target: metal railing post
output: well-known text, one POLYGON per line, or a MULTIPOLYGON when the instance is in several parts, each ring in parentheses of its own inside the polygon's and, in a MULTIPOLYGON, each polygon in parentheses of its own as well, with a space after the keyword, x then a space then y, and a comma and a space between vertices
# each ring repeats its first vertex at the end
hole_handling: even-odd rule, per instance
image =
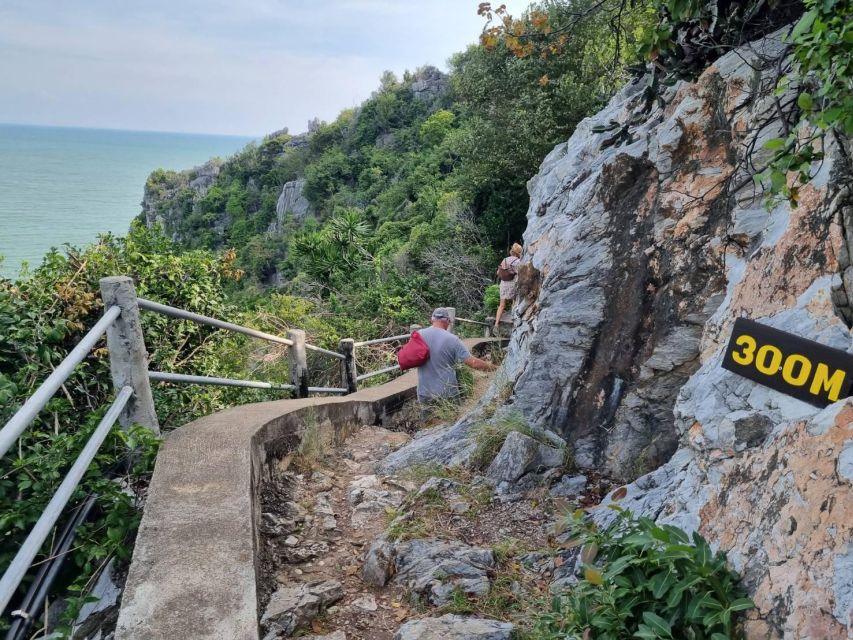
POLYGON ((347 389, 347 393, 353 393, 357 391, 357 371, 354 351, 356 342, 352 339, 341 339, 339 345, 339 351, 345 356, 341 362, 342 386, 347 389))
POLYGON ((120 424, 126 428, 134 424, 142 425, 159 435, 160 431, 148 375, 148 354, 145 347, 135 289, 131 278, 124 276, 113 276, 100 279, 101 294, 106 308, 116 305, 121 309, 121 313, 112 325, 106 331, 112 378, 116 393, 126 386, 133 388, 133 395, 119 417, 120 424))
POLYGON ((450 323, 448 329, 449 332, 453 333, 455 328, 456 315, 456 311, 455 307, 446 307, 450 318, 450 323))
POLYGON ((304 330, 298 329, 289 329, 287 338, 293 342, 289 349, 291 383, 296 389, 296 397, 300 398, 304 398, 308 397, 309 379, 306 349, 306 335, 304 330))

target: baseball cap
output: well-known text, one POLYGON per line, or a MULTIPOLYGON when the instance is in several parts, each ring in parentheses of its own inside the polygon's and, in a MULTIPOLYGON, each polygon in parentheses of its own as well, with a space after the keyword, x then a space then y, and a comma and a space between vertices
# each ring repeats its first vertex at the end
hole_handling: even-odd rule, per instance
POLYGON ((450 314, 447 308, 441 307, 437 307, 432 313, 431 318, 435 320, 450 320, 450 314))

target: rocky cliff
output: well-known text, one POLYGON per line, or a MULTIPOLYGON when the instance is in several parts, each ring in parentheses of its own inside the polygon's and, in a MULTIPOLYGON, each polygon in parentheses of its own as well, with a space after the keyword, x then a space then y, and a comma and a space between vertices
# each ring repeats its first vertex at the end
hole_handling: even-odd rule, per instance
MULTIPOLYGON (((519 414, 535 429, 554 431, 569 442, 577 464, 630 482, 624 505, 636 512, 701 533, 727 554, 757 604, 746 627, 750 638, 844 638, 853 632, 853 551, 849 546, 853 524, 853 401, 847 398, 821 410, 721 369, 722 354, 736 317, 745 317, 853 353, 851 328, 853 221, 849 140, 826 139, 825 157, 794 208, 783 202, 770 209, 751 175, 768 160, 762 142, 779 135, 785 125, 776 117, 773 73, 786 48, 776 35, 722 56, 694 82, 678 82, 652 103, 641 81, 627 86, 598 114, 582 122, 571 138, 550 153, 528 186, 531 198, 512 337, 502 374, 476 411, 454 426, 427 433, 385 462, 386 470, 428 458, 452 464, 468 460, 473 449, 471 426, 491 416, 519 414)), ((598 508, 595 518, 606 519, 613 512, 598 508)))
POLYGON ((640 82, 625 88, 602 112, 582 123, 569 141, 553 150, 529 185, 531 197, 516 324, 505 367, 511 393, 506 403, 537 425, 557 432, 573 443, 577 463, 627 479, 654 468, 631 484, 626 507, 702 533, 727 553, 758 604, 747 629, 749 637, 849 638, 853 600, 853 551, 849 547, 853 521, 853 401, 847 398, 821 410, 722 370, 722 352, 735 319, 743 316, 853 353, 850 319, 853 218, 848 141, 826 140, 826 157, 795 208, 783 203, 768 211, 749 173, 762 164, 762 141, 777 136, 784 125, 772 116, 772 71, 785 48, 775 36, 723 56, 694 82, 675 84, 631 132, 628 144, 610 144, 613 134, 593 128, 631 122, 646 105, 640 82))

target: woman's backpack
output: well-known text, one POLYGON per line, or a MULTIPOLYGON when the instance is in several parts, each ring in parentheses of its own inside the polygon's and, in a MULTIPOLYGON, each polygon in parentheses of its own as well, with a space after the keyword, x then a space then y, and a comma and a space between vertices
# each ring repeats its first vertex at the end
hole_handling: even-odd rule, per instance
POLYGON ((429 360, 430 354, 429 347, 417 331, 413 331, 409 341, 398 350, 396 354, 398 363, 402 371, 422 366, 429 360))
POLYGON ((497 274, 498 278, 502 281, 511 281, 515 279, 517 272, 515 265, 511 265, 507 264, 507 260, 505 258, 500 264, 497 270, 497 274))

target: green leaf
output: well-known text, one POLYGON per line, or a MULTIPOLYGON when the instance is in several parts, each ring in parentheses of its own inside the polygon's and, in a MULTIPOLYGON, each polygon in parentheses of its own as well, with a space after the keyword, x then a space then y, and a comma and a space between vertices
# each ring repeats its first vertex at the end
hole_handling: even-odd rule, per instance
POLYGON ((786 143, 784 139, 780 138, 774 138, 768 140, 764 143, 763 148, 768 150, 775 151, 784 148, 786 143))
POLYGON ((703 610, 713 598, 709 591, 696 596, 688 604, 685 615, 688 620, 695 621, 700 620, 703 614, 703 610))
POLYGON ((803 92, 798 95, 797 102, 798 106, 804 111, 811 111, 813 108, 813 99, 811 94, 807 92, 803 92))
POLYGON ((644 624, 639 624, 638 628, 633 637, 638 638, 649 640, 656 640, 660 637, 653 629, 648 626, 644 624))
POLYGON ((806 12, 796 24, 791 33, 790 39, 793 41, 797 40, 811 28, 817 16, 817 9, 813 9, 810 11, 806 12))
POLYGON ((755 606, 754 602, 748 598, 739 598, 731 603, 728 608, 731 611, 742 611, 754 608, 755 606))
POLYGON ((660 636, 667 638, 671 637, 671 624, 660 616, 650 611, 643 612, 643 621, 660 636))
POLYGON ((650 581, 650 587, 654 598, 660 600, 672 586, 676 583, 677 579, 676 573, 672 567, 667 568, 669 569, 655 575, 650 581))

